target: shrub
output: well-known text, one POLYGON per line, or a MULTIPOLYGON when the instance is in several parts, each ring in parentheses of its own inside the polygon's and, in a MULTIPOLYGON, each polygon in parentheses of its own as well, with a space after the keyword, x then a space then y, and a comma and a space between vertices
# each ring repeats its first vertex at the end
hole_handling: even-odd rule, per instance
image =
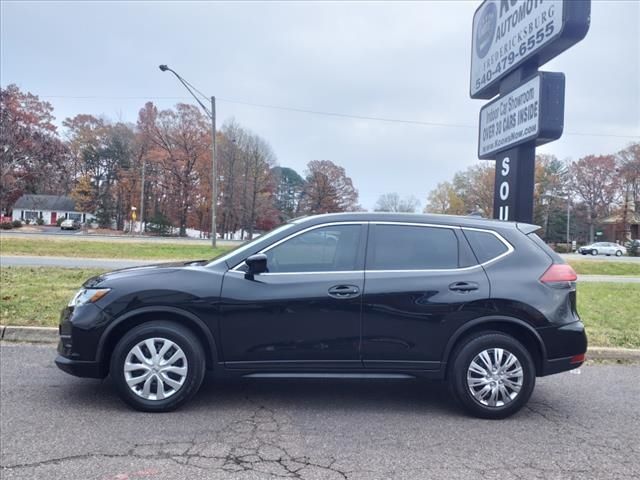
POLYGON ((631 242, 627 249, 628 255, 636 257, 640 256, 640 240, 636 240, 631 242))
POLYGON ((39 217, 38 219, 37 217, 36 224, 40 226, 43 225, 44 225, 44 219, 39 217))
POLYGON ((19 220, 13 220, 11 223, 12 227, 14 228, 18 228, 22 227, 22 222, 19 220))
POLYGON ((558 253, 571 253, 571 247, 564 243, 559 243, 552 246, 553 250, 558 253))
POLYGON ((168 235, 172 228, 172 226, 168 218, 160 212, 158 212, 151 218, 147 222, 145 228, 147 232, 157 235, 163 236, 168 235))
POLYGON ((65 219, 66 221, 66 218, 62 217, 61 217, 57 219, 56 224, 58 226, 60 226, 65 219))
POLYGON ((8 230, 13 228, 13 226, 12 222, 4 222, 0 223, 0 229, 4 230, 8 230))

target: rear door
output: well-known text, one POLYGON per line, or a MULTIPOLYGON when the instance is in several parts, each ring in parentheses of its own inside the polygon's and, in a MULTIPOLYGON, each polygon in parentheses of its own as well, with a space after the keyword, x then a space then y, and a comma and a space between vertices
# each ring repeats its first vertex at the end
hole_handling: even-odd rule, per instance
POLYGON ((473 254, 461 230, 451 226, 380 222, 371 222, 365 269, 365 287, 363 301, 363 327, 362 354, 365 367, 379 369, 415 369, 434 370, 439 368, 446 343, 450 336, 461 324, 486 312, 490 292, 487 276, 473 254))

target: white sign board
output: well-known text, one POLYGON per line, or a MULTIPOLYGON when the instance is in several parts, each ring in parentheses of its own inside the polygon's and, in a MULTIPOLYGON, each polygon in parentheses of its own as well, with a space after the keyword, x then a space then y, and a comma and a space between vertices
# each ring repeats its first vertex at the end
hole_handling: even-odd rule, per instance
POLYGON ((497 92, 495 87, 498 81, 525 61, 535 55, 562 34, 563 26, 563 10, 566 6, 563 0, 486 0, 475 13, 473 20, 470 94, 472 98, 491 98, 497 92))
POLYGON ((540 92, 541 76, 536 76, 511 92, 502 96, 497 100, 490 103, 481 109, 480 114, 479 145, 478 156, 485 159, 494 153, 505 150, 512 146, 537 138, 540 130, 540 92))

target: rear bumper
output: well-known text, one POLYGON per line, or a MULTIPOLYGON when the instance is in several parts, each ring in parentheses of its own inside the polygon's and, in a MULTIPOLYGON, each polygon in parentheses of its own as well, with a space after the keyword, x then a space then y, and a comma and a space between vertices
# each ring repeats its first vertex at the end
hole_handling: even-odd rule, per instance
POLYGON ((542 370, 538 376, 544 376, 571 370, 579 367, 585 361, 575 357, 586 354, 587 348, 587 338, 583 323, 578 321, 557 327, 550 327, 538 330, 539 333, 546 347, 547 358, 543 361, 542 370))
POLYGON ((574 360, 573 362, 574 356, 569 356, 571 357, 567 357, 556 359, 547 360, 545 365, 544 365, 542 374, 539 376, 545 376, 563 372, 571 370, 579 367, 585 362, 581 361, 575 362, 574 360))

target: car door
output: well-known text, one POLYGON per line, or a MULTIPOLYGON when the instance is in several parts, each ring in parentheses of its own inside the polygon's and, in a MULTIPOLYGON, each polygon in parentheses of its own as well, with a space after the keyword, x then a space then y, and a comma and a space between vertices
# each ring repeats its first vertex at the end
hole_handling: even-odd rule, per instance
POLYGON ((461 230, 455 227, 415 224, 370 222, 365 271, 365 290, 363 300, 363 325, 362 354, 365 367, 379 369, 414 369, 435 370, 440 368, 444 348, 452 333, 465 322, 488 311, 489 283, 486 274, 475 258, 461 230))
POLYGON ((253 276, 245 275, 245 264, 226 272, 222 288, 220 334, 225 365, 230 368, 266 369, 360 367, 361 306, 364 283, 364 250, 367 226, 366 222, 341 222, 310 227, 281 240, 262 250, 267 257, 268 272, 253 276))

